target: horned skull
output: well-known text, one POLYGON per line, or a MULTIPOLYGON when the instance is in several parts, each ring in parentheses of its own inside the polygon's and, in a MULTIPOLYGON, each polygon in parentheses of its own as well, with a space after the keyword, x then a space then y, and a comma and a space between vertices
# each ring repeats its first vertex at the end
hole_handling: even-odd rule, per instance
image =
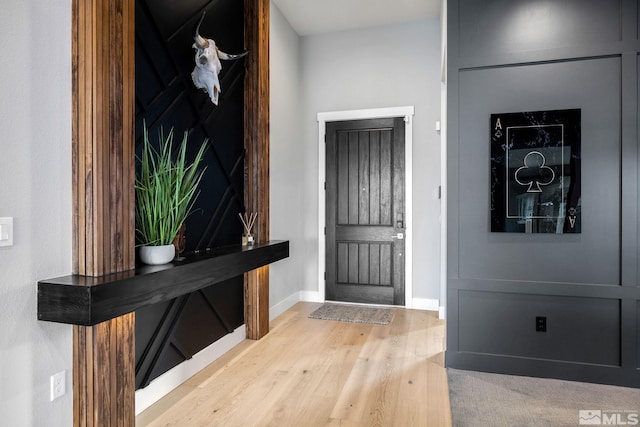
POLYGON ((197 26, 194 37, 194 44, 191 46, 196 49, 195 58, 195 67, 191 75, 194 85, 208 93, 211 100, 215 105, 218 105, 218 97, 221 92, 219 78, 219 74, 222 68, 220 60, 234 60, 246 56, 248 52, 236 55, 228 54, 217 48, 214 40, 204 38, 199 34, 200 27, 206 12, 204 12, 197 26))

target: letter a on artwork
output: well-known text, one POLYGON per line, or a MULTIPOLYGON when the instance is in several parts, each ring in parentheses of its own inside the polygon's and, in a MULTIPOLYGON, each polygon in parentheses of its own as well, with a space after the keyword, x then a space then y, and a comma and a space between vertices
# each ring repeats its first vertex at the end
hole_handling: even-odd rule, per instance
POLYGON ((502 129, 501 122, 500 118, 497 118, 495 128, 494 130, 502 129))

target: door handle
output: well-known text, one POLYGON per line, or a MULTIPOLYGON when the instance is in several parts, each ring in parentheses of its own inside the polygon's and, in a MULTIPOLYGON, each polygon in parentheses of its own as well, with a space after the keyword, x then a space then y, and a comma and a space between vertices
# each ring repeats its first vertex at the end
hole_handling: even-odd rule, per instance
POLYGON ((400 232, 395 235, 391 236, 392 239, 396 239, 400 240, 404 239, 404 234, 400 232))

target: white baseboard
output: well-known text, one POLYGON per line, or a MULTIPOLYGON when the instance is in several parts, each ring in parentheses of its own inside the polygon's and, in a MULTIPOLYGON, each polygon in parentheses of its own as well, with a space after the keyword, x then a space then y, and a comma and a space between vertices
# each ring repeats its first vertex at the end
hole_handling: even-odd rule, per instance
POLYGON ((439 300, 435 299, 413 298, 412 303, 412 307, 410 308, 421 310, 435 311, 439 311, 439 300))
POLYGON ((300 301, 309 302, 318 302, 322 303, 325 301, 321 299, 318 291, 300 291, 299 294, 300 301))
MULTIPOLYGON (((435 311, 439 312, 439 317, 444 319, 444 307, 439 307, 439 299, 434 299, 414 298, 413 297, 411 307, 406 307, 421 310, 435 311)), ((296 301, 292 303, 286 308, 277 314, 280 314, 285 311, 289 307, 299 301, 312 302, 325 302, 320 299, 319 291, 300 291, 296 301)), ((297 294, 294 294, 284 301, 295 300, 297 294)))
POLYGON ((270 320, 272 320, 280 315, 297 303, 302 301, 307 302, 324 302, 319 300, 319 293, 316 291, 300 291, 292 294, 288 297, 281 301, 270 307, 270 320))
POLYGON ((270 321, 272 320, 280 315, 297 303, 301 301, 300 296, 298 291, 278 303, 270 307, 269 314, 270 321))
POLYGON ((246 332, 244 323, 233 332, 216 341, 196 354, 190 359, 173 368, 152 381, 148 386, 135 392, 135 414, 139 414, 190 378, 240 343, 246 338, 246 332))

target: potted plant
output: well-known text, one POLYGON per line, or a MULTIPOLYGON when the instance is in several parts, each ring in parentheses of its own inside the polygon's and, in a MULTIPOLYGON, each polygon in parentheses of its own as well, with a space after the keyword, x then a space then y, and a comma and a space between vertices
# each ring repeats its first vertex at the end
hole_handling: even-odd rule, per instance
POLYGON ((149 139, 148 130, 145 122, 143 133, 143 144, 141 156, 137 158, 139 165, 136 172, 135 189, 136 202, 135 207, 136 237, 140 246, 140 260, 147 264, 162 264, 170 262, 175 256, 174 240, 185 220, 192 212, 194 203, 198 195, 197 189, 205 169, 197 170, 208 143, 208 139, 204 140, 192 162, 188 164, 186 155, 188 135, 185 131, 183 138, 174 155, 173 150, 173 127, 166 137, 161 126, 158 135, 158 147, 156 148, 149 139))

